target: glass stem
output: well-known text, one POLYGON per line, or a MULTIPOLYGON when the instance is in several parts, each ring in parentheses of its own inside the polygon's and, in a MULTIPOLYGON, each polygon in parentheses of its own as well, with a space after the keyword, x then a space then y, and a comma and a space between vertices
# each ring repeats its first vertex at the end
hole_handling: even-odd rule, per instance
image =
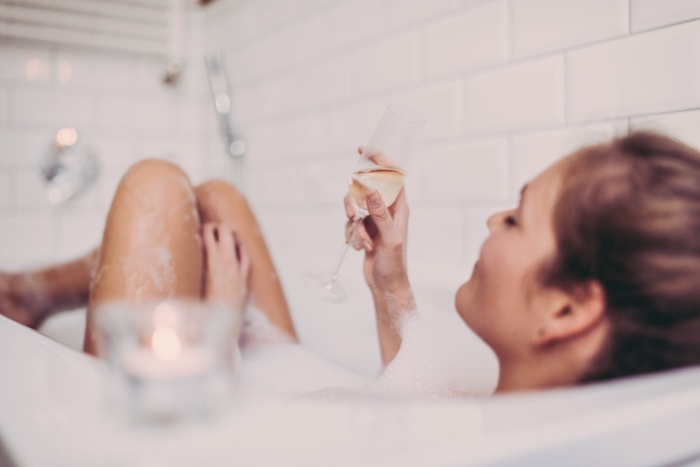
MULTIPOLYGON (((329 286, 334 285, 338 275, 339 270, 350 247, 349 241, 346 241, 331 271, 331 277, 329 286)), ((352 238, 359 224, 364 217, 355 220, 351 226, 349 232, 348 238, 352 238)))

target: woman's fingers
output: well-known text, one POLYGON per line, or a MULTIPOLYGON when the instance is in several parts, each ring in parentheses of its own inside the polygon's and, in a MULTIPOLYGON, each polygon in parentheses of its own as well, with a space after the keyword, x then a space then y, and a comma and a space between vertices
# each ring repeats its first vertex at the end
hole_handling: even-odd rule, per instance
POLYGON ((346 212, 346 216, 350 219, 354 219, 354 218, 356 214, 356 207, 351 195, 347 193, 344 199, 344 204, 346 212))
POLYGON ((380 194, 377 190, 372 190, 367 195, 367 205, 369 213, 377 228, 380 235, 388 233, 390 229, 395 225, 392 217, 380 194))

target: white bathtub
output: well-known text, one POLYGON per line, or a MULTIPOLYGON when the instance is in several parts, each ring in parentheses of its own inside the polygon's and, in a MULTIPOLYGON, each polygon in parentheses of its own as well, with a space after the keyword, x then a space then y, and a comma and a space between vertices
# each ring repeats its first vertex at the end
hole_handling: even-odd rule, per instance
MULTIPOLYGON (((295 398, 291 400, 235 400, 230 411, 213 424, 164 431, 124 429, 105 416, 100 387, 102 363, 0 316, 0 433, 4 449, 0 449, 0 465, 34 466, 311 465, 662 465, 686 463, 700 465, 700 368, 586 387, 511 396, 454 400, 357 392, 325 398, 295 398)), ((363 374, 377 371, 378 361, 371 310, 360 286, 354 303, 337 309, 311 300, 299 285, 300 262, 291 261, 280 268, 303 340, 315 351, 329 359, 363 374)), ((444 289, 457 279, 449 275, 433 281, 439 269, 426 268, 414 285, 422 308, 450 312, 452 298, 444 289)), ((453 343, 466 352, 474 352, 462 363, 486 391, 493 382, 493 362, 486 351, 461 328, 455 327, 448 341, 462 333, 469 342, 453 343)), ((80 335, 80 315, 52 325, 66 338, 80 335)))

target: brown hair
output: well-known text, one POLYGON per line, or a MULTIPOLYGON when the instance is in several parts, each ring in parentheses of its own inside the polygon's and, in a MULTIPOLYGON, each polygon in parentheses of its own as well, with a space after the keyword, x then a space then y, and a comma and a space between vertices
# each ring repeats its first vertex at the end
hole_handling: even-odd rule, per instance
POLYGON ((586 382, 657 371, 700 363, 700 152, 666 136, 650 132, 635 132, 608 143, 584 148, 573 156, 564 171, 559 198, 555 206, 553 222, 557 245, 557 255, 544 269, 544 284, 572 291, 587 281, 597 280, 605 290, 607 317, 611 326, 606 344, 582 380, 586 382))

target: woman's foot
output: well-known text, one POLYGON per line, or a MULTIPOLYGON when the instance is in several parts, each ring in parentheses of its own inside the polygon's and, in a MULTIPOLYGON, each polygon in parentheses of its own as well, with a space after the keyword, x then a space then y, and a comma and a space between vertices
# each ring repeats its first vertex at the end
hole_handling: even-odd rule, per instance
POLYGON ((36 289, 35 284, 29 284, 25 275, 0 272, 0 314, 34 329, 38 328, 48 314, 46 310, 41 305, 41 290, 36 289))

